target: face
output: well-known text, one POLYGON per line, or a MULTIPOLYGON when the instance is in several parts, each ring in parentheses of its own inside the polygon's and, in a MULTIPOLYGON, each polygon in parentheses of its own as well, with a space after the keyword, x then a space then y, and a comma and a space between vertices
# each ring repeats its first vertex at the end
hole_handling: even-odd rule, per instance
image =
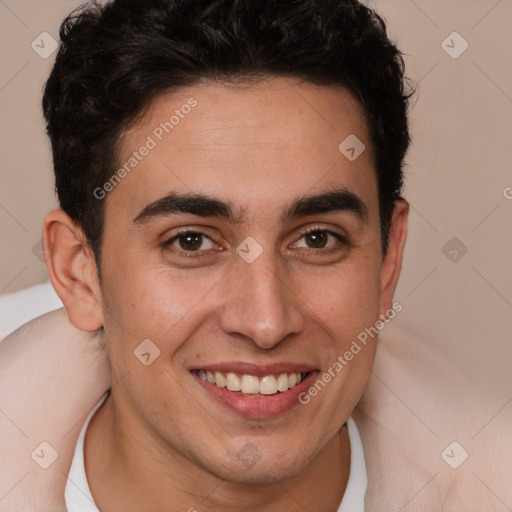
POLYGON ((305 394, 346 353, 362 331, 373 325, 386 308, 381 301, 381 262, 377 184, 367 127, 360 106, 346 90, 276 78, 241 88, 225 84, 203 83, 157 99, 146 117, 121 137, 120 168, 127 164, 121 180, 108 188, 102 246, 102 298, 107 346, 112 368, 114 408, 132 436, 170 456, 179 457, 219 477, 241 482, 270 482, 296 474, 308 465, 345 422, 364 390, 374 356, 375 340, 369 342, 308 401, 305 394), (337 147, 353 133, 367 148, 352 162, 337 147))

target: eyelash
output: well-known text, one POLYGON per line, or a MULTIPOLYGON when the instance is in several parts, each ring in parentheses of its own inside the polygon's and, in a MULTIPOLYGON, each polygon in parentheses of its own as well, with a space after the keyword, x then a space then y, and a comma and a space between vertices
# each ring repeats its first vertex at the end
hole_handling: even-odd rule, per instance
MULTIPOLYGON (((348 248, 353 247, 353 245, 346 236, 327 229, 316 226, 308 228, 301 232, 299 237, 296 243, 304 237, 311 233, 318 232, 323 232, 336 238, 341 245, 348 248)), ((216 243, 208 236, 207 232, 200 228, 192 229, 187 228, 179 232, 175 235, 161 244, 162 248, 167 249, 182 236, 185 236, 191 234, 198 234, 204 236, 214 243, 216 243)), ((189 251, 173 248, 173 251, 175 251, 185 258, 197 258, 204 257, 206 250, 189 251)), ((317 254, 319 250, 325 253, 329 253, 336 249, 336 247, 331 247, 326 249, 321 248, 305 250, 308 252, 317 254)))

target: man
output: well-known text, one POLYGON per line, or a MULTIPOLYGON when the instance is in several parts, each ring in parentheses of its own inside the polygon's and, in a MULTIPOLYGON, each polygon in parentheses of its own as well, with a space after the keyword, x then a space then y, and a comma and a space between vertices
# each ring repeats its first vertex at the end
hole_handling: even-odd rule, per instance
POLYGON ((351 413, 365 388, 376 349, 376 333, 396 309, 393 299, 405 245, 408 204, 401 198, 402 164, 409 142, 402 58, 385 34, 385 25, 376 14, 356 1, 267 2, 262 0, 191 2, 116 0, 103 6, 89 5, 65 21, 61 33, 62 45, 45 91, 43 105, 52 146, 60 208, 46 216, 44 231, 49 275, 74 327, 88 332, 103 328, 112 378, 111 389, 90 412, 82 428, 66 487, 66 505, 69 511, 290 510, 363 511, 366 473, 362 446, 351 413))

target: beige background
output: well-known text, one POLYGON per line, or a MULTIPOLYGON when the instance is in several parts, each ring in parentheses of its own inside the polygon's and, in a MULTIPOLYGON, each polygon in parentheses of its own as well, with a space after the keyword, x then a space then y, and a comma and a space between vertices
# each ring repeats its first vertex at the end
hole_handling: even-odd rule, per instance
MULTIPOLYGON (((405 308, 384 332, 370 384, 360 406, 361 413, 374 421, 382 438, 369 434, 364 446, 370 462, 388 476, 373 485, 374 496, 381 496, 380 510, 451 510, 500 511, 512 510, 511 470, 512 450, 512 264, 512 70, 511 47, 512 0, 490 0, 380 0, 371 3, 385 17, 391 36, 406 55, 407 74, 419 84, 411 114, 413 143, 407 158, 406 198, 411 202, 410 229, 403 271, 396 298, 405 308), (468 459, 457 469, 450 468, 440 455, 455 440, 468 452, 468 459), (442 42, 455 30, 469 43, 468 49, 455 60, 442 49, 442 42), (391 469, 394 461, 402 465, 409 460, 411 471, 398 477, 391 469), (458 251, 455 263, 448 258, 454 249, 458 251), (444 247, 455 236, 455 246, 444 247)), ((44 30, 57 39, 59 22, 78 2, 68 1, 0 0, 0 106, 2 114, 0 189, 0 226, 3 251, 0 255, 0 294, 5 294, 46 279, 46 268, 31 250, 39 241, 43 215, 55 205, 49 145, 45 137, 40 105, 42 88, 54 56, 43 60, 30 45, 44 30)), ((456 449, 451 459, 461 456, 456 449)), ((455 50, 461 46, 454 38, 455 50)))

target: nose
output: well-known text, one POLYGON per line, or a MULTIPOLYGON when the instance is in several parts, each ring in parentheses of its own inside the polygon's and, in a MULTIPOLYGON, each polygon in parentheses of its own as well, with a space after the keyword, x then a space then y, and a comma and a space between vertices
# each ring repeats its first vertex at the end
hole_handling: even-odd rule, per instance
POLYGON ((272 349, 288 336, 302 332, 304 325, 304 318, 300 308, 301 301, 294 293, 290 282, 288 282, 282 271, 279 276, 279 270, 273 259, 261 257, 251 263, 239 260, 237 268, 233 270, 223 284, 225 288, 223 295, 224 299, 220 315, 220 323, 223 330, 229 334, 237 334, 251 339, 260 349, 272 349))

